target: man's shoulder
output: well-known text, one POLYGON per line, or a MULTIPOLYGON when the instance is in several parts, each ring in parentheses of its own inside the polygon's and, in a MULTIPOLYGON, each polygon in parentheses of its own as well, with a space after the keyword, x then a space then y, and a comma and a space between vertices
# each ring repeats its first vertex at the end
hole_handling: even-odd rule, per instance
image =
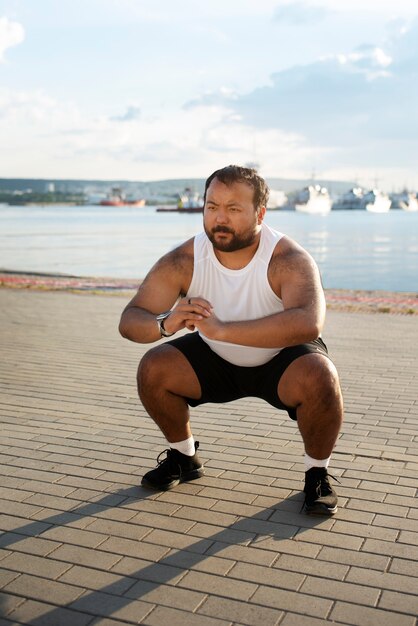
POLYGON ((269 271, 279 271, 283 272, 286 269, 296 269, 298 266, 302 269, 306 264, 315 263, 310 254, 299 244, 294 240, 286 235, 283 235, 277 243, 274 249, 269 266, 269 271))
POLYGON ((166 263, 167 263, 174 269, 183 269, 193 267, 194 255, 194 237, 192 237, 175 248, 166 254, 162 259, 166 263))

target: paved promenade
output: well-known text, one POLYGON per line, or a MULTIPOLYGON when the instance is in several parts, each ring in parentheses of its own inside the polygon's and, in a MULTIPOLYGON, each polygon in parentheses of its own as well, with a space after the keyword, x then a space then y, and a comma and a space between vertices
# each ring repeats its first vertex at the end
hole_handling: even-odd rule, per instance
POLYGON ((332 623, 357 626, 415 626, 418 609, 418 502, 416 495, 418 468, 418 321, 416 316, 329 311, 324 337, 341 374, 346 406, 346 422, 332 462, 332 472, 339 480, 340 509, 331 519, 315 519, 300 513, 304 474, 302 445, 296 426, 285 414, 254 398, 225 405, 205 405, 193 411, 193 424, 207 476, 166 493, 149 493, 138 486, 143 472, 155 465, 157 455, 165 446, 161 436, 136 399, 135 368, 145 348, 122 339, 116 331, 124 297, 0 289, 1 480, 0 485, 0 626, 15 624, 70 626, 137 624, 152 626, 321 626, 332 623))

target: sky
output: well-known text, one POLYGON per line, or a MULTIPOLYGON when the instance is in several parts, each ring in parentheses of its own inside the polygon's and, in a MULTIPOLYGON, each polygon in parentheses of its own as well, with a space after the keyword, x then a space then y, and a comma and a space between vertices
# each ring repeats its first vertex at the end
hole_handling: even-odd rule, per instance
POLYGON ((258 162, 260 173, 267 177, 302 178, 311 177, 354 181, 363 186, 378 186, 388 191, 409 187, 418 191, 418 2, 412 0, 213 0, 203 3, 193 0, 0 0, 0 177, 154 180, 176 178, 207 177, 212 171, 230 163, 258 162))

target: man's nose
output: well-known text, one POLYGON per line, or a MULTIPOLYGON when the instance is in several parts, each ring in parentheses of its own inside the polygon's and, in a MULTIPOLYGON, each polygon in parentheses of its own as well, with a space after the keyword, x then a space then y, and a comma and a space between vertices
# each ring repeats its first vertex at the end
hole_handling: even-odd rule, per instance
POLYGON ((223 209, 220 207, 216 213, 216 222, 220 224, 223 224, 227 222, 228 220, 228 216, 227 211, 223 209))

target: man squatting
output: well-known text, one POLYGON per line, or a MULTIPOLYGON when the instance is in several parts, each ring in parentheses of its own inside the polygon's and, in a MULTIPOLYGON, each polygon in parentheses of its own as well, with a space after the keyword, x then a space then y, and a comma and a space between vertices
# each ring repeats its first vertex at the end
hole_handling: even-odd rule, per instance
POLYGON ((317 265, 309 254, 289 237, 268 227, 264 222, 269 192, 266 182, 253 169, 230 165, 214 172, 206 181, 203 219, 204 231, 180 245, 157 261, 122 314, 119 330, 123 337, 138 343, 151 343, 186 329, 190 332, 151 348, 141 360, 138 371, 139 395, 144 407, 167 439, 166 458, 143 476, 142 486, 158 490, 169 490, 182 482, 197 479, 205 474, 190 427, 189 408, 208 402, 223 403, 249 396, 262 398, 274 407, 287 411, 291 419, 296 420, 305 447, 305 511, 310 514, 331 515, 337 511, 337 495, 330 483, 327 467, 343 421, 343 404, 337 371, 320 336, 325 320, 325 300, 317 265))

